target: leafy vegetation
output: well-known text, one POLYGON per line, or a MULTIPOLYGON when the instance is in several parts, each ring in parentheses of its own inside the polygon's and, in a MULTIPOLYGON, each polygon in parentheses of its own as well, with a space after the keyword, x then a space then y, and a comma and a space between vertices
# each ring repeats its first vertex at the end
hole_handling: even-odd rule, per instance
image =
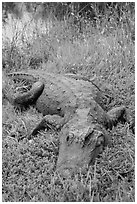
MULTIPOLYGON (((79 74, 90 77, 96 76, 95 81, 99 86, 108 84, 113 94, 114 99, 108 108, 124 104, 127 108, 129 120, 134 120, 135 115, 134 111, 135 107, 135 88, 134 84, 135 70, 135 35, 134 37, 135 22, 134 3, 104 3, 101 8, 98 3, 86 3, 81 8, 78 4, 56 3, 3 3, 3 33, 2 58, 3 72, 17 71, 25 69, 42 69, 49 72, 60 73, 70 72, 79 74), (94 16, 91 16, 91 11, 94 11, 94 16), (42 14, 46 12, 46 16, 42 14), (57 11, 60 11, 59 15, 57 11)), ((2 167, 3 178, 2 182, 3 188, 3 202, 33 202, 48 201, 59 202, 70 201, 119 202, 131 202, 135 201, 135 177, 134 168, 135 164, 134 160, 135 154, 134 146, 135 142, 134 132, 131 131, 128 124, 123 125, 119 124, 116 128, 109 132, 112 142, 96 160, 95 164, 89 168, 85 167, 85 171, 81 173, 81 170, 70 178, 64 179, 61 176, 55 169, 59 146, 59 132, 54 132, 53 130, 40 132, 34 140, 30 142, 25 139, 19 141, 19 138, 29 133, 41 119, 42 115, 32 108, 24 112, 17 111, 3 98, 3 131, 2 144, 3 148, 2 167)))

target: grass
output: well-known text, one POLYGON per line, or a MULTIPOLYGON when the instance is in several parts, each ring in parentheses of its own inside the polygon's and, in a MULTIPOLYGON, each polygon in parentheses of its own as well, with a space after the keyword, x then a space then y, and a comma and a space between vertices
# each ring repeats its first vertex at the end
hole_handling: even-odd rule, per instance
MULTIPOLYGON (((119 124, 116 128, 109 132, 111 139, 111 143, 105 150, 96 160, 95 164, 89 168, 85 167, 85 172, 78 171, 73 177, 64 180, 59 173, 55 171, 55 167, 59 149, 59 132, 49 131, 41 131, 31 143, 25 139, 20 141, 18 139, 22 136, 29 134, 30 132, 42 118, 42 115, 32 108, 25 112, 15 111, 13 107, 3 98, 3 115, 2 158, 2 172, 3 176, 2 183, 3 202, 58 202, 74 201, 81 202, 91 201, 98 202, 135 202, 135 174, 134 170, 135 164, 135 136, 129 128, 128 124, 123 125, 119 124)), ((24 13, 24 16, 19 20, 9 16, 7 23, 3 25, 3 72, 7 72, 33 68, 58 73, 72 72, 91 77, 96 76, 95 82, 100 86, 108 85, 113 93, 114 99, 108 108, 124 104, 127 108, 129 120, 133 119, 135 115, 134 111, 135 109, 134 99, 135 93, 134 81, 135 73, 135 50, 133 36, 133 29, 129 29, 129 22, 134 28, 134 16, 125 12, 125 19, 123 18, 118 26, 108 20, 107 16, 94 27, 91 22, 86 21, 83 33, 78 33, 78 28, 70 22, 53 20, 45 20, 40 19, 36 20, 31 16, 31 13, 24 13)))

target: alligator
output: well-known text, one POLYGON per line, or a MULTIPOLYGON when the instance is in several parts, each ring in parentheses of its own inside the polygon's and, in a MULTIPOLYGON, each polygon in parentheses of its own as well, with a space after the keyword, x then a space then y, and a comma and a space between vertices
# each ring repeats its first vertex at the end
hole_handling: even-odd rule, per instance
POLYGON ((94 163, 95 159, 103 150, 105 146, 109 143, 110 139, 108 135, 108 129, 112 130, 112 127, 117 125, 118 122, 125 123, 127 119, 126 114, 126 107, 124 106, 116 107, 106 112, 105 107, 108 102, 108 98, 102 90, 93 83, 93 81, 83 77, 71 74, 60 74, 46 73, 45 71, 33 70, 26 70, 28 71, 16 72, 8 74, 7 77, 12 78, 12 80, 24 80, 32 83, 31 89, 26 92, 12 94, 8 91, 4 91, 5 96, 14 106, 21 107, 27 107, 31 105, 35 106, 37 110, 43 114, 43 118, 32 132, 28 135, 28 139, 32 139, 42 128, 55 128, 55 130, 60 130, 59 135, 60 144, 59 149, 59 154, 56 166, 56 169, 60 171, 73 171, 86 165, 88 166, 94 163))

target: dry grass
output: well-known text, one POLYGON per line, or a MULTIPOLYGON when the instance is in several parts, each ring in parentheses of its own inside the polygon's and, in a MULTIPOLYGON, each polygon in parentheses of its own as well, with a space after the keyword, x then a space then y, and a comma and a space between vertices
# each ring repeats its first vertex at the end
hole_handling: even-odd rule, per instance
MULTIPOLYGON (((37 136, 31 143, 26 140, 19 141, 18 139, 31 131, 41 119, 42 115, 31 109, 26 112, 18 112, 7 102, 3 98, 3 160, 3 202, 26 202, 69 201, 120 202, 131 202, 135 201, 135 174, 134 170, 135 164, 134 160, 135 154, 134 149, 135 139, 134 135, 129 128, 128 124, 118 126, 109 132, 112 142, 89 169, 85 168, 84 174, 80 171, 71 178, 63 179, 55 170, 55 166, 58 154, 59 142, 59 133, 51 131, 40 132, 37 136)), ((7 24, 3 26, 3 71, 6 72, 30 68, 41 69, 57 73, 71 72, 80 74, 91 77, 97 75, 96 83, 100 84, 110 84, 111 89, 113 90, 114 98, 109 108, 118 105, 125 105, 130 119, 134 118, 134 111, 135 107, 134 100, 135 93, 134 80, 135 62, 134 57, 135 55, 134 42, 132 38, 133 32, 129 27, 127 22, 119 24, 119 26, 112 25, 104 18, 105 26, 99 22, 96 28, 92 26, 87 22, 83 33, 78 34, 77 30, 68 22, 34 20, 31 15, 26 14, 19 20, 9 18, 7 24)), ((134 18, 128 15, 133 28, 134 26, 134 18)))

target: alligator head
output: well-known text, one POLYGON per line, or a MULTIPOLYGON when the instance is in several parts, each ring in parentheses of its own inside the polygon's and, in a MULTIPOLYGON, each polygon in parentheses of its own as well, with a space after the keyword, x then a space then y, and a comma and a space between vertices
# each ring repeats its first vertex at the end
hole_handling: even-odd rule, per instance
POLYGON ((64 172, 70 172, 82 167, 85 165, 89 165, 93 163, 98 154, 102 152, 103 151, 103 147, 107 144, 108 140, 107 134, 105 129, 103 125, 99 124, 93 120, 93 116, 90 114, 91 112, 90 108, 85 108, 83 109, 77 109, 75 115, 70 119, 68 123, 63 126, 61 133, 60 142, 60 146, 59 155, 57 163, 57 168, 60 172, 60 170, 64 172))

